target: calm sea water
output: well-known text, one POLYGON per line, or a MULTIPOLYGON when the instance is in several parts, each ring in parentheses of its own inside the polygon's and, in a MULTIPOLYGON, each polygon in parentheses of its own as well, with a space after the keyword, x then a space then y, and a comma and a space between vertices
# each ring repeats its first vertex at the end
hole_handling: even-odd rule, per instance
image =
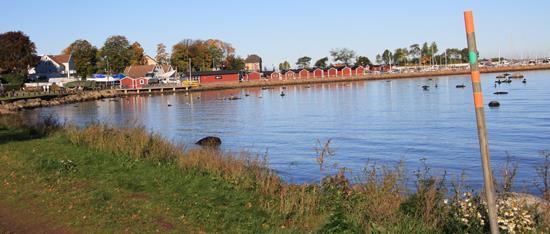
MULTIPOLYGON (((353 173, 359 173, 366 163, 391 164, 404 160, 407 171, 412 172, 421 167, 423 157, 436 175, 446 171, 455 177, 464 171, 470 184, 475 188, 480 186, 482 182, 478 142, 469 76, 456 76, 398 80, 362 81, 343 83, 291 86, 286 87, 284 97, 279 96, 282 88, 267 89, 241 89, 196 93, 129 97, 59 106, 27 111, 31 115, 54 115, 64 120, 82 125, 97 121, 117 125, 140 124, 173 140, 191 145, 200 138, 209 135, 222 137, 224 150, 236 152, 245 151, 255 154, 268 154, 270 166, 291 182, 311 182, 319 180, 319 167, 315 160, 317 141, 332 140, 331 146, 335 153, 326 164, 349 168, 353 173), (238 96, 241 100, 223 100, 231 95, 238 96), (466 89, 455 88, 456 84, 466 84, 466 89), (430 85, 429 91, 422 90, 421 85, 430 85)), ((490 147, 493 166, 497 175, 507 155, 513 156, 519 165, 518 182, 530 188, 536 175, 534 167, 542 161, 538 151, 550 149, 550 71, 525 72, 527 83, 523 84, 520 80, 494 87, 495 74, 483 74, 482 79, 485 101, 497 100, 502 103, 500 108, 486 108, 490 147), (508 95, 493 95, 494 91, 508 91, 508 95)))

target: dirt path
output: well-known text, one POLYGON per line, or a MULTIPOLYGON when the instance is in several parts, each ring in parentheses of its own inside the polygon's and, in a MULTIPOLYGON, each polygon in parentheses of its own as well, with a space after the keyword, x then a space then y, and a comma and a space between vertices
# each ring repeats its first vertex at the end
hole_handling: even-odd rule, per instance
POLYGON ((31 210, 23 211, 16 209, 7 205, 0 201, 0 233, 60 233, 75 233, 67 228, 57 224, 47 217, 42 216, 31 210))

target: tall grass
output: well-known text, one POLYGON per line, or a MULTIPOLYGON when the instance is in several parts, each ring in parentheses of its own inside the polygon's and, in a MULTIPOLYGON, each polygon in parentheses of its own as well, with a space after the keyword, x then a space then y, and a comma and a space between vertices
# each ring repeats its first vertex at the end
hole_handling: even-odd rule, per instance
MULTIPOLYGON (((260 206, 271 212, 283 216, 285 222, 281 227, 292 227, 329 233, 338 231, 365 232, 393 232, 422 230, 432 232, 478 232, 486 230, 486 226, 462 222, 457 214, 466 214, 461 208, 466 194, 478 203, 474 212, 481 211, 483 217, 483 203, 480 194, 469 195, 467 188, 458 182, 451 186, 454 195, 450 199, 446 175, 433 175, 429 167, 425 165, 416 172, 415 187, 412 191, 407 190, 404 166, 402 162, 393 167, 368 164, 362 172, 351 181, 347 177, 347 171, 343 168, 335 175, 322 177, 320 183, 308 184, 287 184, 272 170, 268 169, 268 161, 266 156, 245 154, 231 154, 209 148, 186 149, 183 145, 174 144, 158 134, 148 132, 144 127, 114 128, 100 124, 92 124, 84 128, 69 125, 61 126, 48 120, 34 126, 35 131, 47 134, 58 132, 68 139, 69 143, 136 160, 146 160, 159 165, 174 165, 189 173, 205 173, 221 179, 237 189, 254 192, 260 195, 260 203, 251 205, 260 206)), ((504 170, 506 177, 501 185, 502 191, 510 191, 516 173, 515 164, 507 163, 504 170)), ((323 168, 325 157, 334 155, 328 142, 324 144, 319 143, 317 160, 320 166, 320 174, 324 175, 323 168)), ((547 230, 550 225, 550 212, 537 214, 537 220, 542 230, 547 230)), ((541 183, 541 187, 547 190, 548 168, 542 165, 537 170, 546 183, 541 183)), ((0 126, 20 123, 24 122, 15 119, 10 121, 0 119, 0 126)), ((549 156, 545 153, 548 166, 549 156)))

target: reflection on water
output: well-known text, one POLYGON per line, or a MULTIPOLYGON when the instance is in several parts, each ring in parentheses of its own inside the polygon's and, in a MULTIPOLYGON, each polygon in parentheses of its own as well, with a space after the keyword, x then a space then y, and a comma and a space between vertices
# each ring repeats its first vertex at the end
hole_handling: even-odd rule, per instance
MULTIPOLYGON (((380 81, 364 81, 341 83, 294 86, 289 86, 284 89, 286 96, 280 97, 283 88, 264 89, 256 88, 181 94, 135 96, 59 106, 28 111, 29 114, 46 115, 53 114, 62 119, 82 125, 95 121, 105 122, 115 125, 140 124, 175 141, 191 144, 206 135, 215 135, 222 138, 224 150, 233 151, 244 151, 269 155, 270 165, 288 180, 295 182, 311 182, 319 178, 315 157, 316 142, 331 139, 336 155, 328 160, 330 165, 349 168, 354 172, 359 172, 367 162, 393 163, 403 159, 410 173, 421 166, 420 159, 424 157, 437 174, 445 170, 456 176, 464 169, 468 176, 467 180, 475 186, 479 186, 482 180, 471 88, 468 76, 380 81), (456 88, 456 84, 467 84, 465 89, 456 88), (429 91, 422 90, 421 85, 430 85, 429 91), (241 97, 239 100, 227 100, 229 96, 241 97)), ((522 84, 520 80, 494 87, 494 74, 484 74, 482 79, 486 102, 497 99, 502 105, 497 109, 486 109, 491 154, 494 167, 499 168, 507 153, 516 158, 520 167, 518 178, 520 182, 530 183, 535 175, 534 165, 542 159, 538 156, 539 150, 550 149, 550 71, 526 72, 527 84, 522 84), (495 96, 494 91, 509 91, 508 95, 495 96)))

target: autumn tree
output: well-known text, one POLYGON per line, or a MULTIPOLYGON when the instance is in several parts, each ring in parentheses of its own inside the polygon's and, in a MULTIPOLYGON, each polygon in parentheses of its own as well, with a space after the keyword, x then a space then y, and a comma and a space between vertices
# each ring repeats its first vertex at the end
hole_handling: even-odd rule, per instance
POLYGON ((162 65, 170 63, 169 62, 169 57, 167 52, 166 51, 166 46, 162 43, 161 43, 157 45, 157 47, 155 59, 156 60, 158 64, 162 64, 162 65))
POLYGON ((372 64, 368 57, 364 56, 358 56, 355 63, 356 66, 363 66, 363 67, 367 66, 371 66, 372 64))
POLYGON ((189 63, 190 61, 192 71, 208 71, 215 69, 236 65, 231 63, 235 62, 234 49, 229 43, 226 43, 216 39, 202 40, 185 39, 174 45, 172 49, 171 61, 172 65, 183 71, 189 71, 189 63))
POLYGON ((70 44, 68 47, 64 49, 62 53, 67 54, 71 54, 74 62, 76 72, 79 77, 85 78, 90 76, 96 71, 97 59, 97 48, 87 41, 88 40, 79 39, 70 44))
POLYGON ((128 53, 130 65, 143 65, 144 63, 144 50, 138 42, 134 42, 128 49, 128 53))
POLYGON ((101 65, 110 70, 117 73, 123 72, 126 66, 130 65, 130 55, 129 50, 130 46, 128 41, 125 36, 116 35, 114 36, 108 37, 103 46, 100 50, 101 60, 101 65))
POLYGON ((311 57, 305 56, 300 58, 299 58, 296 63, 296 66, 297 64, 299 68, 309 68, 311 60, 312 60, 311 57))
POLYGON ((339 49, 334 49, 330 51, 330 54, 335 62, 339 62, 343 63, 347 65, 350 65, 352 61, 355 57, 355 51, 347 49, 348 48, 337 48, 339 49))
POLYGON ((224 70, 243 70, 245 67, 245 63, 243 58, 234 55, 230 55, 225 59, 224 66, 224 70))
POLYGON ((36 48, 35 44, 31 41, 29 37, 20 31, 13 31, 0 34, 0 72, 7 73, 12 73, 27 74, 28 68, 34 66, 38 63, 39 59, 36 55, 36 48))

